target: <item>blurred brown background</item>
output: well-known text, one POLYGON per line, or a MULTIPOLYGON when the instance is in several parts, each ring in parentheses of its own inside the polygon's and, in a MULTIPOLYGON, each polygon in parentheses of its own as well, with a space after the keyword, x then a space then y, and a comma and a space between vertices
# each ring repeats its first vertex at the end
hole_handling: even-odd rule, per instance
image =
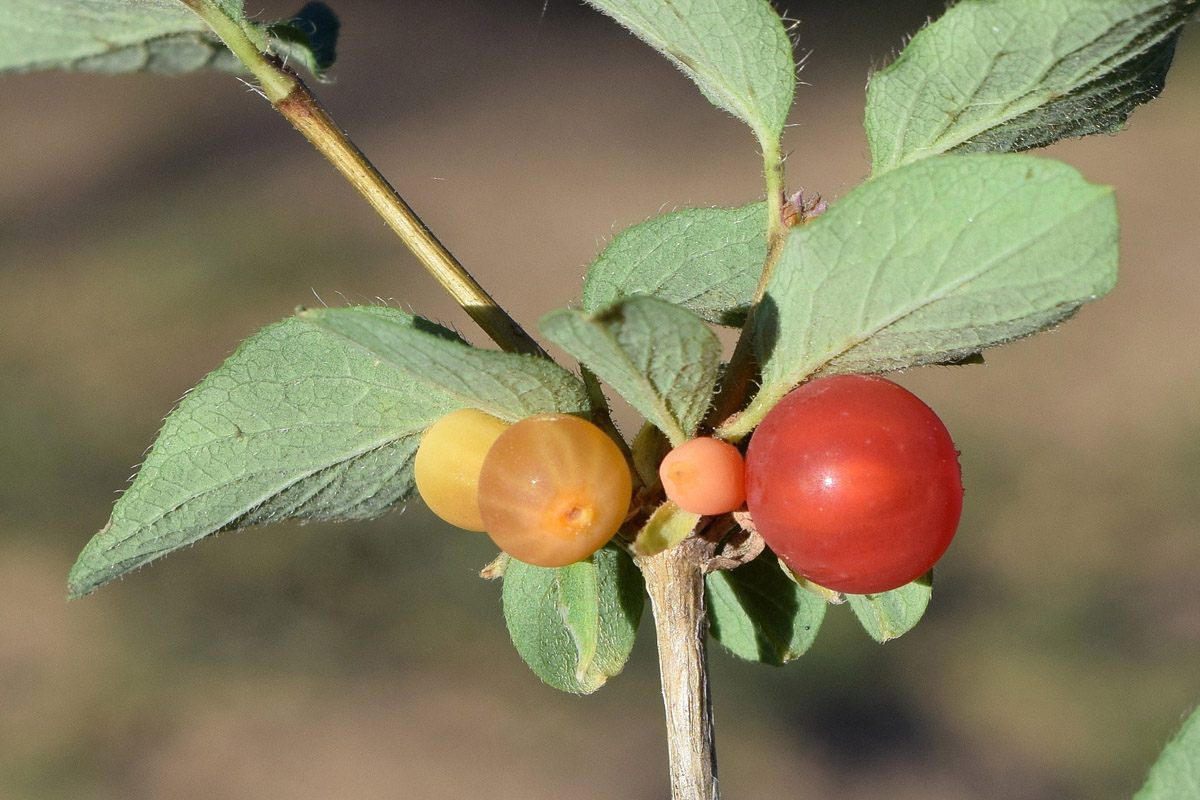
MULTIPOLYGON (((0 796, 7 798, 236 798, 666 798, 665 744, 651 641, 644 635, 626 672, 592 698, 571 698, 541 685, 506 642, 497 587, 474 577, 493 552, 486 540, 440 528, 418 504, 370 524, 283 526, 219 536, 67 606, 64 577, 177 398, 250 334, 302 304, 391 301, 481 338, 350 189, 261 99, 227 75, 102 77, 47 74, 0 78, 0 722, 0 796)), ((1095 181, 1117 185, 1123 220, 1123 278, 1114 293, 1056 332, 989 353, 987 367, 923 369, 900 377, 941 413, 963 451, 968 509, 958 538, 941 565, 932 610, 912 634, 880 648, 867 640, 844 607, 833 609, 812 653, 784 670, 737 662, 718 650, 712 654, 722 787, 732 798, 1127 798, 1200 692, 1200 361, 1196 132, 1200 129, 1200 33, 1189 32, 1163 98, 1137 112, 1128 131, 1053 148, 1095 181)), ((584 267, 613 233, 674 206, 742 204, 761 195, 758 156, 749 131, 714 109, 664 61, 608 21, 568 0, 338 2, 344 28, 334 83, 317 89, 335 116, 467 266, 525 323, 577 298, 584 267)), ((863 178, 869 165, 861 124, 864 81, 941 2, 788 3, 809 57, 787 138, 789 183, 837 199, 863 178)), ((262 17, 287 16, 292 5, 270 0, 262 17)))

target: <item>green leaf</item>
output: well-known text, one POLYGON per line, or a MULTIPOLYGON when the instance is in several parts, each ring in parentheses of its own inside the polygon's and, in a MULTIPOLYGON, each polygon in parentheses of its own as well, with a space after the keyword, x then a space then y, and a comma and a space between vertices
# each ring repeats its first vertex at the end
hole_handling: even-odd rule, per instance
POLYGON ((670 442, 666 438, 662 431, 649 423, 644 423, 635 436, 631 447, 632 453, 632 462, 637 475, 644 486, 654 486, 659 480, 659 465, 671 448, 670 442))
MULTIPOLYGON (((0 72, 54 69, 108 73, 143 71, 174 74, 208 68, 241 72, 243 68, 214 35, 206 23, 179 0, 0 0, 0 72)), ((291 21, 261 25, 243 20, 242 0, 213 0, 229 18, 239 21, 258 46, 301 63, 318 75, 331 64, 337 28, 336 17, 321 3, 310 3, 291 21)))
POLYGON ((766 207, 762 202, 738 208, 700 208, 668 213, 625 230, 610 243, 587 271, 582 300, 584 310, 593 313, 626 296, 651 295, 687 308, 711 323, 740 327, 744 322, 767 256, 766 207))
POLYGON ((683 541, 695 528, 700 519, 700 515, 684 511, 673 502, 667 501, 657 507, 637 535, 631 547, 637 555, 644 557, 652 556, 671 548, 683 541))
POLYGON ((513 643, 523 659, 544 682, 563 691, 589 695, 621 671, 631 652, 644 604, 644 588, 641 576, 628 554, 614 547, 606 547, 584 561, 561 568, 535 567, 511 558, 504 573, 503 594, 504 615, 513 643))
POLYGON ((380 515, 413 492, 412 461, 423 430, 446 413, 470 405, 514 419, 527 413, 583 410, 584 393, 570 374, 523 356, 474 350, 446 330, 414 316, 387 308, 362 308, 313 313, 329 326, 294 317, 266 328, 251 338, 185 397, 167 420, 133 483, 116 504, 110 521, 85 547, 69 576, 69 593, 76 598, 152 560, 217 532, 286 519, 361 519, 380 515), (415 354, 405 363, 365 348, 333 327, 377 333, 382 342, 406 342, 415 354), (463 376, 475 376, 477 392, 464 392, 461 377, 449 384, 442 379, 457 366, 463 376))
POLYGON ((710 632, 721 645, 739 658, 774 665, 782 665, 797 658, 811 647, 824 617, 826 601, 800 587, 784 573, 774 555, 767 551, 755 559, 735 569, 714 572, 706 576, 706 592, 710 621, 710 632))
POLYGON ((923 577, 904 586, 884 593, 863 595, 845 594, 846 599, 859 621, 870 636, 878 642, 882 643, 898 637, 912 629, 922 617, 929 603, 932 590, 932 573, 928 573, 923 577))
POLYGON ((458 407, 473 407, 504 420, 514 422, 532 415, 551 412, 584 413, 590 408, 586 390, 579 378, 548 359, 470 347, 455 335, 431 322, 380 306, 307 309, 298 312, 299 317, 341 337, 360 348, 371 357, 425 383, 433 390, 453 398, 458 407))
POLYGON ((1160 94, 1181 27, 1200 0, 963 0, 914 37, 894 64, 872 76, 868 89, 866 128, 876 174, 925 157, 945 152, 1014 151, 1043 146, 1062 138, 1119 131, 1134 108, 1160 94))
POLYGON ((591 316, 569 308, 549 313, 538 325, 542 333, 579 360, 612 387, 677 446, 693 436, 711 401, 719 367, 721 346, 713 331, 700 319, 687 310, 652 297, 639 296, 623 299, 591 316))
POLYGON ((919 161, 863 183, 820 218, 791 232, 755 319, 755 344, 764 383, 753 403, 723 434, 744 435, 793 387, 813 374, 887 371, 916 365, 959 360, 979 350, 1043 330, 1067 318, 1082 304, 1105 294, 1116 282, 1118 221, 1111 189, 1087 183, 1074 169, 1058 162, 1021 155, 974 155, 919 161))
POLYGON ((766 149, 776 148, 795 92, 795 68, 790 40, 780 18, 766 0, 587 0, 669 59, 695 83, 709 101, 747 123, 766 149))
POLYGON ((1166 747, 1151 769, 1147 782, 1135 796, 1133 800, 1175 800, 1200 797, 1200 706, 1191 713, 1178 733, 1166 747))
POLYGON ((287 61, 298 61, 311 73, 319 78, 335 63, 337 39, 340 29, 340 22, 330 7, 321 2, 309 2, 293 18, 265 25, 266 30, 271 39, 274 51, 287 61))

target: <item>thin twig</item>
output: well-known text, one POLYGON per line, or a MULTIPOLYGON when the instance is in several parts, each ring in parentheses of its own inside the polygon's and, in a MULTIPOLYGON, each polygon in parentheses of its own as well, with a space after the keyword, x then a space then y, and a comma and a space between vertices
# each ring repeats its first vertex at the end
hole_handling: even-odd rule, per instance
POLYGON ((206 22, 259 82, 263 94, 281 114, 317 148, 360 193, 424 265, 427 270, 492 339, 505 350, 547 357, 540 345, 494 301, 435 236, 397 192, 337 125, 297 75, 274 58, 264 53, 266 41, 255 41, 256 29, 232 18, 212 0, 181 0, 206 22))
POLYGON ((340 129, 303 83, 299 83, 287 97, 272 104, 285 117, 343 174, 417 257, 428 271, 487 334, 505 350, 547 357, 543 349, 490 296, 442 244, 397 192, 340 129))

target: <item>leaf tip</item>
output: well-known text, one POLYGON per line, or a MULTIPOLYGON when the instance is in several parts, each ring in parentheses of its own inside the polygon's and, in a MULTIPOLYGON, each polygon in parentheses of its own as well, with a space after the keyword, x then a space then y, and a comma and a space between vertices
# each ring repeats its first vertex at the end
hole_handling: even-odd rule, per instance
POLYGON ((77 561, 68 574, 67 583, 67 602, 74 601, 93 592, 101 585, 102 581, 97 581, 91 570, 82 565, 81 561, 77 561))
POLYGON ((577 694, 583 696, 593 694, 606 684, 610 676, 606 674, 592 671, 589 665, 582 665, 576 670, 575 679, 577 685, 571 693, 577 694))

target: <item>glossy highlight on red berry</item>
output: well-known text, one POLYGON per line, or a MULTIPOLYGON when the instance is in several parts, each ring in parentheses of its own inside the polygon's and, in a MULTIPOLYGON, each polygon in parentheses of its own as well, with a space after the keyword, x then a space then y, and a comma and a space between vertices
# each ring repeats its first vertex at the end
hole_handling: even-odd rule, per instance
POLYGON ((564 566, 587 558, 609 541, 626 518, 632 495, 632 476, 621 450, 603 431, 588 421, 566 414, 543 414, 516 422, 496 439, 484 460, 479 480, 479 509, 486 532, 500 548, 513 557, 534 566, 553 567, 564 566))
POLYGON ((790 393, 769 412, 752 436, 746 455, 747 506, 756 528, 773 551, 795 572, 828 589, 855 594, 877 593, 897 588, 926 573, 948 548, 961 516, 963 491, 957 451, 941 419, 918 398, 893 382, 876 376, 846 375, 811 380, 790 393))

